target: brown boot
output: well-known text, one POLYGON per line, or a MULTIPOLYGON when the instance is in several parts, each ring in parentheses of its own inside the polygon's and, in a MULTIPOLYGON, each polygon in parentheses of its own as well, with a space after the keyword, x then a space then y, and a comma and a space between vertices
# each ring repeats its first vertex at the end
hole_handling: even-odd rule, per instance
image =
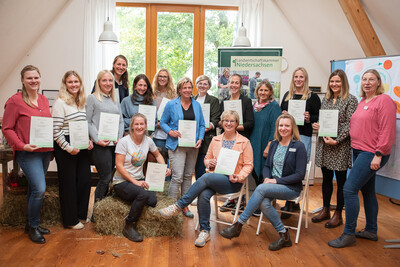
POLYGON ((330 219, 330 212, 329 207, 322 207, 324 208, 320 211, 321 212, 312 218, 312 222, 316 223, 326 220, 330 219))
POLYGON ((280 237, 279 239, 269 245, 269 250, 274 251, 279 250, 284 247, 288 247, 292 246, 292 244, 288 230, 287 229, 285 233, 279 233, 280 237))
POLYGON ((343 224, 342 215, 342 211, 338 212, 339 211, 335 211, 333 216, 332 217, 325 225, 326 228, 333 228, 338 227, 338 226, 343 224))

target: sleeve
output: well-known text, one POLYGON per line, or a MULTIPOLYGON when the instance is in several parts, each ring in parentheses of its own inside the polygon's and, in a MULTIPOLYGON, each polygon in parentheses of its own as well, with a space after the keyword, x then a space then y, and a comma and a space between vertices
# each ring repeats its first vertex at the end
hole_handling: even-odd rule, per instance
POLYGON ((99 141, 98 136, 98 131, 97 127, 93 121, 94 114, 95 110, 95 101, 97 100, 94 95, 90 95, 87 97, 86 110, 86 115, 88 123, 88 125, 89 135, 93 142, 96 143, 99 141))
POLYGON ((157 147, 154 142, 150 137, 146 137, 149 144, 149 148, 150 152, 155 152, 157 149, 157 147))
MULTIPOLYGON (((123 130, 125 129, 124 126, 124 122, 123 117, 121 113, 121 106, 119 102, 115 103, 117 104, 119 112, 120 118, 119 123, 118 138, 122 138, 123 136, 125 131, 123 130)), ((129 123, 128 125, 128 130, 129 128, 129 123)))
POLYGON ((199 137, 198 139, 204 140, 205 130, 205 123, 202 110, 201 107, 201 106, 196 100, 197 104, 197 108, 199 116, 199 137))
POLYGON ((344 112, 345 120, 346 121, 344 121, 338 125, 338 135, 336 139, 336 140, 338 144, 349 138, 350 124, 350 120, 352 115, 355 111, 357 108, 358 102, 356 98, 349 95, 348 98, 348 102, 345 108, 345 114, 344 112))
POLYGON ((18 106, 11 97, 6 103, 5 105, 3 117, 2 127, 2 131, 7 141, 13 149, 13 150, 17 150, 22 151, 25 145, 26 145, 18 136, 15 130, 16 124, 19 118, 18 106))
POLYGON ((310 114, 310 123, 318 122, 319 118, 319 111, 321 107, 321 103, 320 99, 318 95, 314 93, 311 93, 310 102, 310 108, 309 112, 310 114))
POLYGON ((242 145, 244 145, 243 156, 243 166, 239 174, 241 176, 245 178, 247 178, 247 176, 249 176, 253 169, 253 152, 251 144, 249 140, 248 140, 242 145))
POLYGON ((62 149, 70 153, 73 149, 73 147, 66 141, 65 136, 64 129, 63 129, 65 117, 64 107, 64 103, 61 99, 57 99, 54 104, 52 109, 53 125, 53 137, 56 142, 60 147, 62 149))
MULTIPOLYGON (((295 172, 291 174, 277 179, 277 184, 292 184, 297 183, 303 180, 305 176, 307 161, 307 153, 305 147, 303 143, 299 141, 296 141, 296 151, 295 162, 290 162, 295 165, 295 172)), ((287 151, 286 153, 292 153, 288 151, 287 151)))
POLYGON ((172 101, 169 101, 166 105, 160 121, 160 125, 163 131, 168 134, 170 130, 172 130, 170 126, 169 127, 169 123, 171 119, 171 112, 173 105, 172 101))
POLYGON ((219 102, 217 98, 211 98, 210 105, 210 121, 214 126, 215 129, 218 125, 219 120, 220 122, 220 107, 219 102))
POLYGON ((396 132, 396 111, 397 107, 393 100, 387 95, 382 95, 385 97, 381 101, 378 108, 378 128, 380 129, 378 137, 378 141, 375 150, 381 152, 390 151, 393 144, 394 144, 396 132))
POLYGON ((120 154, 125 155, 128 151, 127 146, 126 139, 122 138, 124 139, 122 139, 118 142, 116 146, 115 151, 116 154, 120 154))
POLYGON ((244 112, 243 124, 245 131, 251 132, 254 126, 254 114, 252 106, 252 103, 250 99, 246 97, 245 97, 241 100, 243 101, 243 105, 242 107, 244 112))
POLYGON ((271 166, 273 156, 272 154, 272 150, 273 150, 275 146, 275 142, 273 141, 270 146, 268 151, 268 155, 264 165, 263 172, 263 178, 272 178, 272 164, 271 166))
POLYGON ((121 104, 121 111, 123 119, 124 125, 124 130, 126 131, 130 130, 129 129, 130 122, 132 117, 129 115, 128 106, 127 108, 128 104, 127 101, 131 101, 128 97, 128 100, 122 100, 121 104))
POLYGON ((288 92, 286 92, 283 97, 282 99, 281 106, 280 106, 282 111, 288 111, 288 101, 285 100, 288 94, 288 92))

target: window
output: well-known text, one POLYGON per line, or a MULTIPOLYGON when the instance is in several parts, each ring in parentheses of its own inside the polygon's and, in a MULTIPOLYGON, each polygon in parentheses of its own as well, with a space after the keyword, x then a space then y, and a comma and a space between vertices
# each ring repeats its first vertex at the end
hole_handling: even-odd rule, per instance
POLYGON ((126 56, 129 62, 128 70, 131 82, 137 74, 144 73, 152 80, 158 68, 167 68, 171 72, 175 85, 179 79, 185 76, 195 79, 203 73, 211 78, 213 85, 210 93, 216 94, 218 72, 217 63, 217 55, 218 47, 231 47, 236 32, 237 16, 237 7, 230 7, 187 5, 143 4, 133 3, 117 3, 117 25, 120 35, 120 53, 126 56))

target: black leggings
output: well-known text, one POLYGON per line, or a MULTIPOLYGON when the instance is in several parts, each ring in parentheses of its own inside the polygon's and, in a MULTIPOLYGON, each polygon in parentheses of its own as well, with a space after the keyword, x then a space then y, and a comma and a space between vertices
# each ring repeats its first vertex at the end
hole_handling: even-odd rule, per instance
POLYGON ((333 190, 333 174, 335 173, 337 184, 337 206, 336 211, 342 212, 344 204, 343 189, 344 184, 346 180, 347 174, 347 170, 343 171, 336 171, 330 170, 325 167, 322 167, 321 170, 322 170, 323 178, 322 190, 323 196, 323 206, 328 208, 330 207, 330 203, 331 197, 333 190))

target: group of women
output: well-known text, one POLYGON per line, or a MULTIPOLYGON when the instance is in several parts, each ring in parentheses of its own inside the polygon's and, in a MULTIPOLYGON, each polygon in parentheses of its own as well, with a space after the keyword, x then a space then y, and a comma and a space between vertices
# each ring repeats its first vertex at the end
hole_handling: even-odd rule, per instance
MULTIPOLYGON (((47 98, 38 93, 40 86, 40 70, 28 64, 21 72, 22 91, 12 96, 5 105, 3 124, 3 133, 14 150, 15 158, 24 172, 29 182, 26 232, 34 243, 45 243, 44 235, 51 232, 40 226, 40 212, 45 190, 45 174, 50 161, 52 148, 40 148, 28 143, 31 116, 53 117, 54 133, 54 153, 58 169, 61 208, 64 228, 83 229, 86 222, 90 192, 90 173, 89 152, 99 174, 99 180, 95 192, 95 202, 107 196, 111 180, 116 196, 133 203, 126 219, 123 233, 130 241, 139 242, 144 240, 135 227, 145 205, 154 207, 157 202, 154 192, 148 191, 148 185, 144 180, 143 166, 150 151, 158 163, 170 162, 165 175, 172 176, 168 195, 177 199, 176 203, 159 211, 166 218, 182 213, 189 218, 194 216, 187 206, 197 197, 200 233, 195 242, 195 246, 202 247, 210 240, 210 199, 216 192, 225 194, 238 192, 250 174, 254 177, 257 187, 245 209, 236 223, 219 233, 229 239, 239 236, 243 225, 259 208, 279 233, 279 239, 269 245, 269 249, 278 250, 292 245, 290 237, 272 203, 273 199, 289 200, 298 196, 302 189, 302 181, 311 149, 311 131, 319 129, 318 118, 321 103, 318 96, 308 89, 308 74, 304 68, 298 68, 294 71, 289 91, 283 98, 281 106, 273 99, 273 88, 267 79, 258 84, 255 93, 257 99, 255 103, 241 93, 242 77, 237 74, 232 74, 227 82, 229 94, 224 100, 241 100, 243 124, 239 120, 239 114, 231 110, 224 110, 224 105, 207 93, 211 86, 211 80, 202 74, 196 81, 199 94, 193 97, 194 83, 188 78, 182 78, 177 84, 176 91, 168 69, 160 69, 155 76, 152 86, 145 75, 137 75, 133 82, 133 94, 128 96, 127 59, 120 55, 115 58, 112 71, 104 70, 98 73, 93 93, 86 97, 81 77, 74 71, 69 71, 63 76, 58 98, 54 103, 51 115, 47 98), (90 141, 87 149, 77 149, 70 144, 69 122, 86 120, 88 124, 90 141), (101 112, 119 114, 118 138, 114 141, 100 139, 98 135, 101 112), (214 173, 221 148, 239 151, 240 155, 233 176, 214 173), (147 129, 147 118, 137 111, 140 104, 160 106, 164 98, 169 99, 150 139, 147 129), (179 120, 193 120, 196 126, 196 138, 194 147, 179 146, 179 120), (293 117, 287 112, 290 99, 306 99, 304 126, 297 126, 293 117), (210 103, 210 124, 206 129, 201 104, 210 103), (216 136, 216 126, 223 128, 223 134, 216 136), (195 169, 196 182, 192 185, 192 174, 195 169)), ((362 77, 361 88, 361 101, 357 106, 357 99, 349 93, 349 87, 345 72, 338 70, 330 74, 326 96, 322 102, 322 109, 339 109, 338 134, 336 138, 320 137, 317 147, 316 164, 323 169, 323 210, 313 218, 313 223, 330 219, 325 225, 329 229, 343 224, 342 209, 346 205, 346 223, 343 235, 329 243, 333 248, 354 245, 356 237, 377 241, 377 216, 378 208, 374 185, 376 171, 387 163, 394 140, 396 106, 389 96, 385 95, 379 73, 374 70, 367 70, 362 77), (359 189, 363 193, 367 224, 364 230, 355 232, 359 209, 358 194, 359 189), (329 212, 333 174, 337 180, 337 207, 332 219, 329 212), (347 179, 347 169, 351 167, 351 171, 347 179), (350 152, 353 151, 353 167, 350 152)))

